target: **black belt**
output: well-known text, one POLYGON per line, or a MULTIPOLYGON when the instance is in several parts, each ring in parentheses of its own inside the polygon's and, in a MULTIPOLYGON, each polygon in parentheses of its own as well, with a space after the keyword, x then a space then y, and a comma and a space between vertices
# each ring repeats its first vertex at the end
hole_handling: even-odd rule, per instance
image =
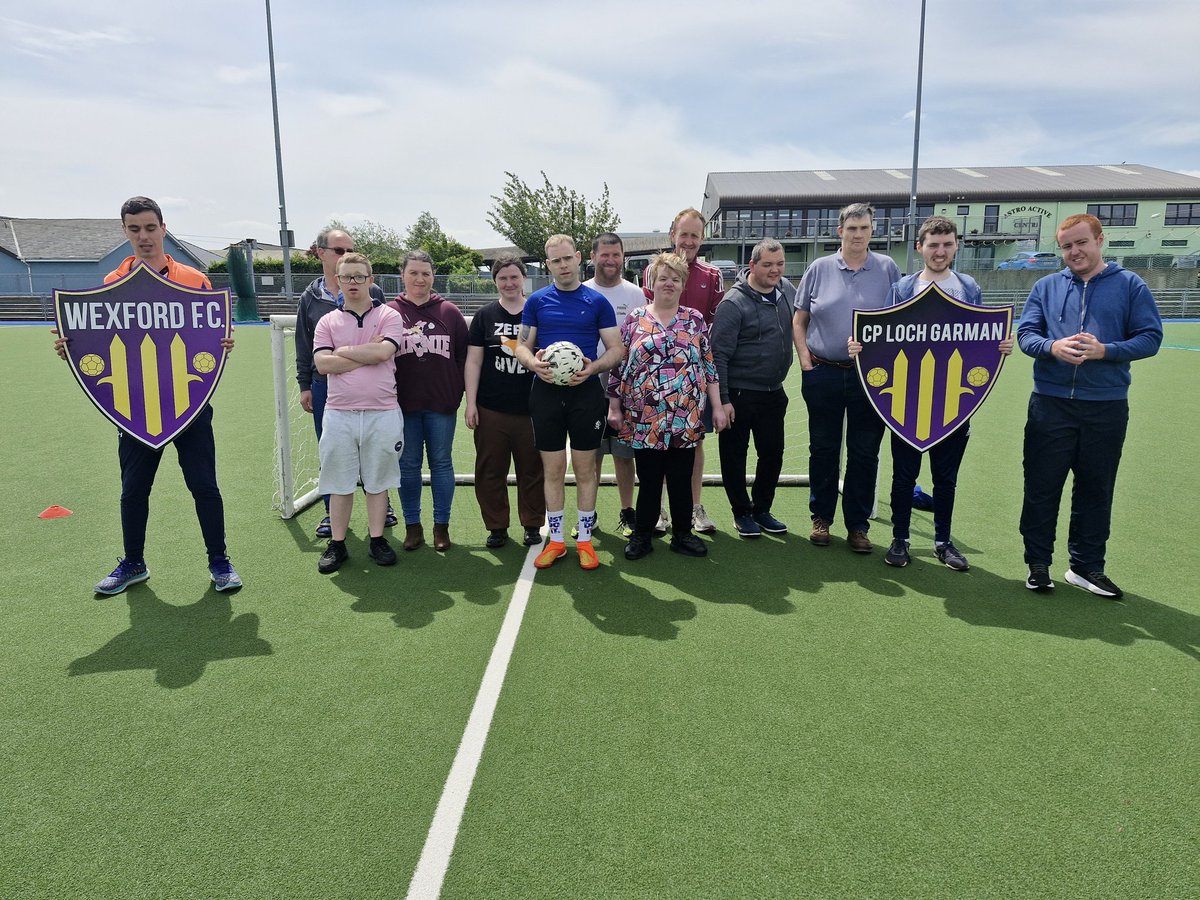
POLYGON ((854 368, 854 364, 852 361, 842 362, 823 359, 810 352, 810 356, 814 363, 821 365, 826 365, 846 369, 854 368))

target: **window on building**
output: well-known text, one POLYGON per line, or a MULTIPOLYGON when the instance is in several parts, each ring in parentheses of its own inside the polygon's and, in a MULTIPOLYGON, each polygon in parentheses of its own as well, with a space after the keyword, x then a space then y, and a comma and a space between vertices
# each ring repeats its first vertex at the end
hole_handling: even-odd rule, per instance
POLYGON ((1136 225, 1137 212, 1138 204, 1088 204, 1086 213, 1096 216, 1103 226, 1132 226, 1136 225))
POLYGON ((1200 203, 1167 203, 1164 225, 1200 225, 1200 203))
POLYGON ((956 215, 961 217, 970 215, 970 205, 958 205, 956 215))
POLYGON ((1113 240, 1106 243, 1111 248, 1131 248, 1135 246, 1135 241, 1131 240, 1113 240))
POLYGON ((999 204, 985 206, 984 218, 982 231, 986 234, 991 234, 998 233, 999 229, 999 204))
POLYGON ((1166 247, 1187 247, 1189 242, 1185 239, 1165 239, 1161 241, 1161 246, 1166 247))

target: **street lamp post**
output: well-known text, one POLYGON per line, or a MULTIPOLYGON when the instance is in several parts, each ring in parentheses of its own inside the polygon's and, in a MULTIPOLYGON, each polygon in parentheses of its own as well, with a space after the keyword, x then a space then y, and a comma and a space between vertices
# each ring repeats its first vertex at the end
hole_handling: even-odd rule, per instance
POLYGON ((289 302, 293 296, 293 283, 290 258, 291 254, 292 236, 288 228, 286 209, 283 172, 275 69, 273 47, 273 38, 270 0, 265 0, 271 92, 279 202, 280 229, 280 241, 283 257, 284 289, 286 298, 289 302))
POLYGON ((907 236, 906 266, 904 274, 911 274, 913 270, 914 247, 917 198, 922 89, 924 38, 925 40, 926 0, 921 0, 921 10, 918 61, 914 131, 913 157, 911 177, 910 200, 908 219, 910 226, 907 236))

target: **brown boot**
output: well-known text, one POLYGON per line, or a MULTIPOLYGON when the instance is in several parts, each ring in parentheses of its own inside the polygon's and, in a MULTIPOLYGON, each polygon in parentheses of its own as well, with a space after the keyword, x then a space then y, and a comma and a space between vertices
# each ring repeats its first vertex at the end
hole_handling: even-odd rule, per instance
POLYGON ((433 529, 433 546, 436 551, 443 551, 448 550, 451 546, 451 542, 448 530, 448 523, 435 523, 433 529))
POLYGON ((419 523, 406 525, 406 535, 403 544, 404 550, 409 551, 415 550, 424 543, 423 525, 419 523))

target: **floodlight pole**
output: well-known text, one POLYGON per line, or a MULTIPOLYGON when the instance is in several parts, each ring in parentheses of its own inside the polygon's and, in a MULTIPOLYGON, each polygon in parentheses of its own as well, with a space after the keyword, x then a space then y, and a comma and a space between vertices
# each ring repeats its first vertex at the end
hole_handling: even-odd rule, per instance
POLYGON ((916 215, 918 180, 919 151, 921 112, 923 63, 926 11, 926 0, 921 0, 921 10, 916 95, 913 153, 908 221, 911 227, 906 236, 906 261, 905 274, 913 274, 914 243, 916 232, 916 215))
POLYGON ((280 240, 283 256, 284 290, 286 299, 290 301, 293 296, 293 282, 291 268, 291 236, 287 223, 278 108, 276 79, 273 46, 273 38, 270 0, 265 0, 272 105, 278 186, 280 225, 280 240))

